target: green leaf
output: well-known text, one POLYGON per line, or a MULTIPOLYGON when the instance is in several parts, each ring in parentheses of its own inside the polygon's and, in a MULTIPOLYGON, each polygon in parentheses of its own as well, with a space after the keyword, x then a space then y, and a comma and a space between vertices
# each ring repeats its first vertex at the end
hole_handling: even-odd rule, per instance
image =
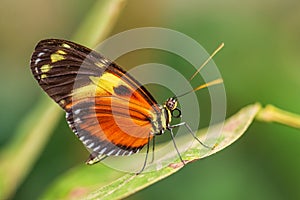
MULTIPOLYGON (((184 166, 177 158, 166 167, 159 170, 140 174, 138 175, 128 173, 128 174, 118 172, 103 165, 99 164, 92 166, 80 166, 75 168, 59 178, 49 190, 45 194, 42 199, 93 199, 97 198, 106 199, 119 199, 124 198, 176 172, 184 166)), ((221 134, 214 149, 204 155, 199 154, 199 148, 201 147, 197 142, 192 147, 182 154, 184 160, 188 163, 211 155, 220 151, 228 146, 238 139, 248 128, 261 108, 260 104, 255 104, 246 107, 233 116, 226 120, 221 134)), ((196 135, 200 135, 206 130, 202 130, 196 135)), ((210 128, 217 129, 218 124, 210 128)))

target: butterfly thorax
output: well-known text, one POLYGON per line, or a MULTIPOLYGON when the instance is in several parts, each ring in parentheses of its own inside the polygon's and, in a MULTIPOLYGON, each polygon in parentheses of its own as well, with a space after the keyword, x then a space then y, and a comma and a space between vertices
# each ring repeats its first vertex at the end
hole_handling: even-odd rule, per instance
POLYGON ((180 109, 177 108, 178 102, 176 98, 169 98, 164 104, 159 106, 159 108, 161 112, 156 114, 151 123, 152 123, 152 132, 157 135, 160 135, 164 133, 164 131, 168 129, 173 117, 175 118, 179 118, 181 116, 181 112, 180 109))

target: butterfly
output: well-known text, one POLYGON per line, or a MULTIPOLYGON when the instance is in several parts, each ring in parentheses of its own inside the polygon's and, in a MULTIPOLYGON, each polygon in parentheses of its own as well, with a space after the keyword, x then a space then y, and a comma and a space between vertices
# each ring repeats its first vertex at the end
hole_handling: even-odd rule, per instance
MULTIPOLYGON (((102 160, 109 156, 123 156, 138 153, 143 147, 147 146, 146 154, 144 163, 139 173, 143 171, 146 165, 151 140, 153 140, 153 152, 155 136, 163 134, 167 130, 169 131, 175 148, 182 163, 185 164, 179 152, 174 139, 173 128, 181 126, 185 126, 194 138, 205 147, 210 148, 201 142, 195 135, 187 123, 183 122, 173 125, 172 118, 181 118, 181 111, 178 107, 178 97, 182 96, 193 91, 189 91, 182 95, 169 98, 162 104, 158 104, 150 92, 133 77, 119 66, 115 63, 104 57, 97 52, 88 48, 70 41, 59 39, 46 39, 39 42, 36 46, 31 58, 30 66, 32 74, 42 88, 66 113, 66 119, 71 129, 88 150, 90 155, 86 163, 93 164, 102 160)), ((194 91, 213 85, 221 83, 223 81, 217 78, 217 80, 204 84, 193 90, 194 91)))

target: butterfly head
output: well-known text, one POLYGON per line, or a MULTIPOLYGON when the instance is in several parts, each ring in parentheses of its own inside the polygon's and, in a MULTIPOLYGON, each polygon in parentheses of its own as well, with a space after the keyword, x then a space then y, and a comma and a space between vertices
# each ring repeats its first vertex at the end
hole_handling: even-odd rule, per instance
POLYGON ((170 112, 172 117, 178 118, 181 117, 181 110, 177 107, 178 105, 178 101, 176 97, 172 97, 168 99, 167 100, 164 104, 164 107, 170 112))

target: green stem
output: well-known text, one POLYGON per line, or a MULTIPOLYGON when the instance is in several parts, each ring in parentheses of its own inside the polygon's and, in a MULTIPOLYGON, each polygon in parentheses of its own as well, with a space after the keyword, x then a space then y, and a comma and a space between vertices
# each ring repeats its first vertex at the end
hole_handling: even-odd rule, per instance
POLYGON ((266 122, 275 122, 279 123, 296 128, 300 129, 300 115, 299 115, 282 110, 272 105, 268 105, 260 111, 256 117, 258 120, 266 122))
POLYGON ((99 0, 95 5, 80 27, 77 32, 73 37, 73 41, 74 40, 87 46, 92 47, 98 43, 99 41, 104 40, 111 31, 118 18, 121 11, 125 7, 126 0, 99 0))
MULTIPOLYGON (((52 133, 58 122, 62 113, 58 106, 56 105, 47 98, 43 97, 37 105, 19 125, 15 136, 9 144, 5 146, 0 153, 0 199, 10 199, 20 184, 25 178, 37 159, 52 133)), ((88 15, 76 34, 74 35, 73 39, 88 46, 94 46, 99 41, 103 40, 112 29, 120 12, 125 4, 125 0, 99 0, 94 6, 92 10, 88 15)))
POLYGON ((52 132, 59 120, 62 113, 58 106, 48 106, 50 100, 48 99, 42 98, 38 104, 19 125, 14 138, 2 151, 0 157, 0 177, 1 181, 0 190, 0 199, 8 199, 15 191, 19 185, 29 172, 37 158, 38 158, 41 152, 52 132))

